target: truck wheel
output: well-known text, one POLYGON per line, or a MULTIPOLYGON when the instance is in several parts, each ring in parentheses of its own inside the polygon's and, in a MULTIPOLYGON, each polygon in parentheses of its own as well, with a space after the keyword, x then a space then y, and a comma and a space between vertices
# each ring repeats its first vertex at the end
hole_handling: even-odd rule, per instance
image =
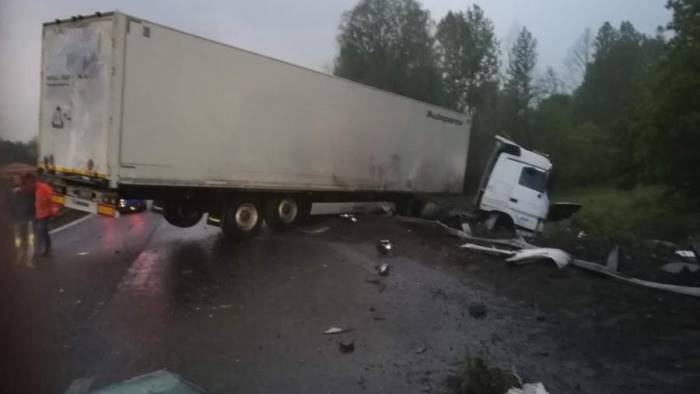
POLYGON ((249 197, 244 197, 236 200, 226 211, 223 218, 222 229, 226 236, 236 239, 246 239, 255 236, 259 231, 263 218, 259 202, 255 198, 249 197))
POLYGON ((280 230, 284 229, 288 229, 298 224, 308 214, 307 204, 304 199, 298 196, 288 195, 276 196, 268 198, 265 202, 264 212, 266 223, 272 228, 280 230))
POLYGON ((187 200, 181 200, 177 201, 168 201, 164 202, 163 211, 163 216, 167 222, 175 226, 185 228, 194 226, 200 221, 203 216, 203 212, 194 202, 187 200))

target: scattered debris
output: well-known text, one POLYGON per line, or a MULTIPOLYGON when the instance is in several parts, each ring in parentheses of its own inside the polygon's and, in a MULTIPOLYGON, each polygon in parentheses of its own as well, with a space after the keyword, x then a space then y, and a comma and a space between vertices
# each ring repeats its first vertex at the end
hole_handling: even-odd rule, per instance
POLYGON ((470 316, 476 319, 482 319, 486 317, 487 313, 487 309, 485 305, 481 304, 472 304, 474 305, 470 305, 468 309, 470 316))
POLYGON ((327 335, 331 335, 343 333, 352 331, 354 329, 350 328, 330 327, 330 328, 323 332, 323 334, 327 335))
POLYGON ((676 250, 675 253, 676 254, 679 256, 684 258, 696 260, 696 256, 694 251, 690 250, 676 250))
POLYGON ((499 249, 494 246, 489 247, 470 243, 466 243, 460 246, 463 248, 475 251, 483 252, 489 254, 505 256, 513 256, 516 252, 509 250, 499 249))
POLYGON ((514 387, 509 389, 505 394, 549 394, 545 388, 543 384, 538 382, 539 383, 529 383, 522 385, 522 388, 518 388, 514 387))
POLYGON ((607 268, 612 271, 618 271, 619 259, 619 248, 616 244, 608 255, 606 263, 607 268))
POLYGON ((332 228, 328 226, 322 226, 320 227, 315 228, 311 228, 305 229, 307 228, 300 228, 299 231, 306 234, 316 234, 323 233, 328 231, 332 228))
POLYGON ((389 272, 389 267, 390 267, 388 263, 382 263, 378 268, 378 274, 381 276, 387 276, 389 272))
POLYGON ((380 240, 377 245, 377 249, 380 254, 385 256, 390 254, 392 251, 394 247, 391 241, 386 239, 382 240, 380 240))
POLYGON ((187 381, 180 376, 167 370, 161 370, 154 372, 138 376, 122 382, 111 385, 103 389, 91 393, 96 394, 110 394, 133 393, 166 394, 178 393, 179 394, 196 394, 205 392, 203 389, 187 381))
MULTIPOLYGON (((461 246, 471 250, 494 254, 499 254, 505 256, 511 256, 506 261, 524 261, 531 260, 535 258, 547 258, 553 260, 560 268, 569 264, 579 268, 588 270, 614 278, 624 282, 651 288, 698 297, 700 297, 700 287, 683 286, 649 281, 627 276, 609 268, 603 265, 579 259, 573 258, 567 253, 559 249, 545 248, 539 248, 524 241, 516 239, 508 240, 503 240, 497 239, 491 240, 483 238, 473 237, 469 237, 469 239, 492 243, 491 247, 482 247, 478 245, 466 244, 461 246), (514 247, 519 244, 519 251, 515 252, 511 250, 497 249, 493 245, 504 245, 514 247)), ((657 241, 653 240, 648 242, 653 242, 659 244, 663 241, 657 241)))
POLYGON ((344 214, 340 214, 339 217, 347 221, 349 221, 353 223, 357 223, 358 221, 358 217, 357 219, 356 215, 348 213, 342 213, 344 214))
POLYGON ((567 253, 559 249, 549 248, 539 248, 535 249, 524 249, 505 260, 509 262, 526 263, 546 259, 552 260, 558 268, 562 268, 571 263, 572 257, 567 253))
POLYGON ((680 273, 685 270, 686 270, 692 273, 697 271, 700 269, 700 265, 692 263, 682 262, 671 262, 673 263, 668 263, 662 266, 662 270, 663 270, 669 273, 676 274, 680 273))
POLYGON ((462 232, 466 234, 471 236, 472 234, 471 226, 466 222, 465 222, 461 224, 462 230, 462 232))
POLYGON ((354 341, 350 340, 351 341, 343 341, 339 342, 339 350, 343 353, 351 353, 353 352, 355 348, 354 341))

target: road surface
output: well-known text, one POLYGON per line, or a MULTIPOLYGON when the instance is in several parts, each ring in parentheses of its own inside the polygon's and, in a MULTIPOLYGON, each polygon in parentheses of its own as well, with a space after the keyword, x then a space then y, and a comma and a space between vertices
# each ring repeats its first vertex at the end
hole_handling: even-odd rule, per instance
POLYGON ((213 393, 401 393, 448 392, 447 377, 456 373, 465 356, 479 356, 500 367, 515 368, 526 381, 542 381, 551 393, 593 393, 688 392, 698 385, 700 329, 696 300, 626 286, 576 271, 559 271, 547 265, 513 268, 500 261, 458 250, 458 241, 428 229, 404 224, 392 217, 363 215, 357 224, 332 216, 316 217, 303 228, 279 233, 264 230, 258 238, 235 244, 223 239, 218 229, 201 224, 187 230, 170 226, 158 214, 147 212, 115 218, 92 217, 54 234, 55 256, 39 261, 36 270, 12 265, 2 276, 3 383, 8 392, 63 393, 76 381, 87 382, 95 389, 161 368, 171 370, 213 393), (389 238, 397 245, 394 255, 382 258, 376 250, 377 240, 389 238), (374 266, 386 262, 391 265, 388 277, 377 276, 374 266), (323 331, 333 326, 353 329, 346 333, 324 336, 323 331), (339 350, 340 341, 353 341, 355 351, 346 354, 339 350), (470 315, 469 310, 476 305, 487 313, 470 315))

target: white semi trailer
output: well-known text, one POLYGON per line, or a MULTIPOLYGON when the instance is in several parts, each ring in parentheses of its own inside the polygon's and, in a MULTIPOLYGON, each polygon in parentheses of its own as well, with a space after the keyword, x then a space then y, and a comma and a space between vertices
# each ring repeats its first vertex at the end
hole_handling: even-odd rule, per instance
MULTIPOLYGON (((255 235, 264 219, 272 227, 290 227, 309 214, 312 201, 391 200, 404 208, 422 194, 459 194, 463 190, 470 136, 470 121, 466 115, 213 41, 117 12, 52 21, 43 25, 39 140, 40 164, 56 187, 55 203, 94 213, 118 216, 117 204, 120 198, 149 198, 163 201, 165 220, 179 227, 193 226, 207 213, 210 223, 220 225, 227 234, 242 238, 255 235)), ((529 151, 501 138, 483 181, 477 208, 506 215, 522 228, 533 231, 540 229, 547 213, 549 203, 544 184, 552 165, 546 157, 529 151)))

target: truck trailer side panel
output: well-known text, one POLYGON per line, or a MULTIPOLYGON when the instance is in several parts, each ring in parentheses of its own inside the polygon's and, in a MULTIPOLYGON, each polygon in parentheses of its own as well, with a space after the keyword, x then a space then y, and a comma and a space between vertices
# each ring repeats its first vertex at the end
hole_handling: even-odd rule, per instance
POLYGON ((225 45, 121 14, 115 15, 126 20, 124 64, 122 74, 118 180, 121 184, 210 186, 280 190, 386 191, 444 193, 461 193, 466 167, 470 125, 465 115, 225 45))

